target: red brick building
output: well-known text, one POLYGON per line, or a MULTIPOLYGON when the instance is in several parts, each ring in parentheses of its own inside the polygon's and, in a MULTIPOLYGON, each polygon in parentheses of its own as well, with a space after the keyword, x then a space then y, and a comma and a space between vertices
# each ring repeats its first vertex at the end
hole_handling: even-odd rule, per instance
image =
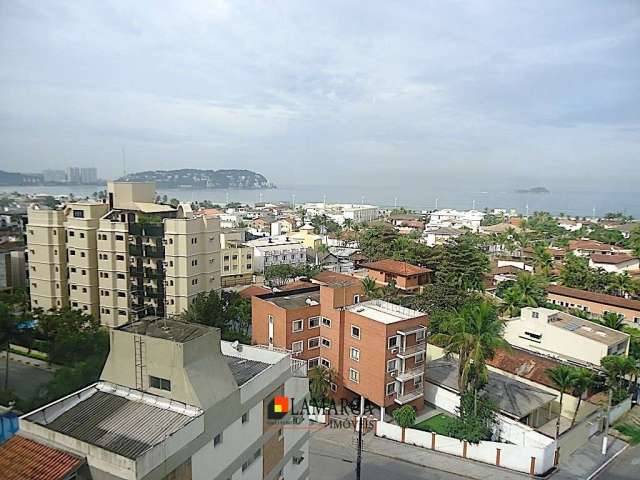
POLYGON ((427 316, 422 313, 380 300, 364 301, 361 280, 347 275, 325 272, 314 279, 319 285, 301 290, 260 295, 252 298, 252 343, 298 351, 299 358, 306 359, 310 368, 320 365, 334 369, 337 375, 336 382, 331 387, 335 397, 350 400, 361 397, 388 412, 400 405, 409 404, 420 410, 423 405, 423 381, 425 360, 427 316))

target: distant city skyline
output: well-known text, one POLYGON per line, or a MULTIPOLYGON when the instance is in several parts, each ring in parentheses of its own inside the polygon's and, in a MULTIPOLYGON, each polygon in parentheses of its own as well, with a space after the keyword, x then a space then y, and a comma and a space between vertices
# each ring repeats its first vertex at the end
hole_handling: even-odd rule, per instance
POLYGON ((404 180, 437 176, 450 183, 471 175, 480 183, 495 176, 531 178, 530 187, 541 177, 589 178, 615 185, 621 176, 626 183, 640 180, 640 87, 640 4, 636 1, 546 1, 523 5, 510 2, 372 2, 362 6, 341 2, 168 2, 158 9, 156 3, 112 1, 99 3, 5 2, 0 6, 0 155, 2 170, 32 172, 64 166, 99 167, 102 178, 117 178, 123 174, 122 149, 126 152, 127 171, 183 168, 247 168, 263 174, 277 184, 318 184, 318 168, 325 170, 323 182, 403 185, 404 180))

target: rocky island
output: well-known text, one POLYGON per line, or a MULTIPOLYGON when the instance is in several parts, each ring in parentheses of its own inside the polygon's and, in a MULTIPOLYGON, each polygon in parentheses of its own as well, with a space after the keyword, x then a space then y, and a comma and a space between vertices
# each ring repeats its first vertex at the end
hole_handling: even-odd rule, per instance
POLYGON ((551 193, 547 188, 543 187, 531 187, 533 188, 525 189, 519 189, 515 190, 515 193, 519 193, 524 194, 528 193, 537 194, 547 194, 551 193))
POLYGON ((261 174, 248 170, 236 169, 214 170, 190 169, 179 169, 177 170, 158 170, 133 173, 120 178, 121 181, 154 181, 159 188, 199 188, 222 189, 264 189, 277 188, 274 184, 268 181, 266 177, 261 174))

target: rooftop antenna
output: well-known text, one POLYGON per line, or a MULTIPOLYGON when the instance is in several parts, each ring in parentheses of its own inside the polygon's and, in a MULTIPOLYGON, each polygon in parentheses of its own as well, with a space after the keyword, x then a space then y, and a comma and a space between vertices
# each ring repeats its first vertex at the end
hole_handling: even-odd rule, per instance
POLYGON ((365 200, 365 196, 363 194, 361 197, 361 205, 364 205, 365 200))
POLYGON ((435 208, 437 211, 438 207, 439 198, 436 198, 435 201, 435 208))
POLYGON ((292 209, 295 210, 295 201, 296 195, 294 194, 292 194, 292 209))
POLYGON ((592 210, 592 218, 595 219, 596 217, 596 207, 594 206, 592 210))
POLYGON ((125 151, 124 147, 121 148, 122 154, 123 172, 123 176, 125 176, 127 175, 126 164, 126 158, 125 151))
POLYGON ((472 202, 472 209, 475 210, 475 202, 476 204, 475 198, 472 202))

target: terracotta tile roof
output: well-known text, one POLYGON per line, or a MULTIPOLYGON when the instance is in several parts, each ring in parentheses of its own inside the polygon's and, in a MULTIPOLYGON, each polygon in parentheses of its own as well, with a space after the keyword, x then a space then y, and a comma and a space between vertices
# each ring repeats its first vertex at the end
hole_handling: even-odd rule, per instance
POLYGON ((640 301, 631 299, 624 298, 606 294, 598 293, 557 285, 550 285, 547 289, 547 293, 569 297, 622 308, 638 311, 640 312, 640 301))
POLYGON ((569 242, 569 250, 584 250, 607 251, 614 251, 618 249, 615 246, 591 240, 573 240, 569 242))
POLYGON ((403 276, 417 275, 432 272, 432 270, 410 264, 409 263, 390 259, 384 259, 379 261, 362 264, 362 267, 373 270, 381 271, 398 275, 403 276))
POLYGON ((282 286, 278 287, 278 290, 283 291, 291 291, 303 288, 307 288, 315 286, 314 285, 314 284, 310 282, 302 280, 296 280, 296 281, 286 284, 282 286))
POLYGON ((251 297, 268 293, 271 293, 271 290, 261 286, 255 285, 251 285, 239 292, 240 297, 244 299, 250 299, 251 297))
POLYGON ((491 274, 494 275, 505 275, 512 274, 517 275, 517 274, 525 272, 525 270, 512 265, 508 265, 506 266, 496 267, 496 268, 492 270, 491 274))
POLYGON ((315 275, 312 280, 318 283, 326 285, 333 285, 339 283, 354 285, 361 281, 361 280, 350 275, 335 272, 327 270, 324 270, 315 275))
POLYGON ((613 264, 617 264, 637 259, 638 258, 631 255, 624 254, 612 255, 595 254, 591 254, 590 258, 594 263, 613 264))
POLYGON ((556 367, 562 363, 553 359, 512 347, 511 351, 498 350, 493 359, 487 362, 488 365, 498 369, 555 389, 556 388, 546 372, 547 369, 556 367))
POLYGON ((66 477, 78 469, 84 464, 84 460, 70 454, 20 436, 15 435, 0 446, 0 476, 6 480, 59 480, 66 477))

